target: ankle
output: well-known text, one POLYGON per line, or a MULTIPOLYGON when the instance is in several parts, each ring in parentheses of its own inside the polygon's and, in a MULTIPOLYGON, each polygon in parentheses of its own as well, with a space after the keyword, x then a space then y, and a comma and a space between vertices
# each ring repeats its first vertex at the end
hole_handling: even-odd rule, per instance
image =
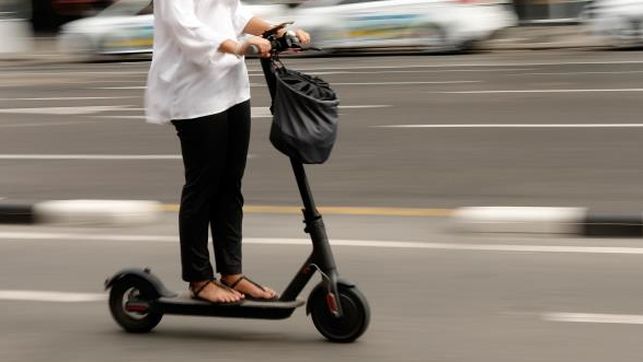
POLYGON ((204 285, 210 281, 206 280, 203 280, 201 281, 190 281, 189 284, 189 288, 194 289, 198 288, 204 285))
POLYGON ((227 283, 230 283, 235 281, 241 277, 243 275, 241 274, 222 274, 221 276, 221 280, 227 283))

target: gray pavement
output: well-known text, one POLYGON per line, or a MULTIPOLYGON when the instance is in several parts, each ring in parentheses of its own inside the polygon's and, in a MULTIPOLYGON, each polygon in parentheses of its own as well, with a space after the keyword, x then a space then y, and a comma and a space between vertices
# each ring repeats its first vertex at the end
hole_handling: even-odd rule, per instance
MULTIPOLYGON (((421 244, 442 243, 442 249, 420 249, 409 247, 337 246, 335 250, 342 274, 355 281, 369 298, 373 314, 372 326, 357 344, 335 345, 324 342, 301 309, 287 321, 269 322, 167 316, 150 335, 126 335, 111 321, 105 301, 70 303, 0 300, 4 310, 0 315, 0 357, 4 361, 66 361, 197 360, 249 361, 260 359, 271 361, 323 360, 330 357, 339 361, 603 361, 638 361, 642 350, 637 337, 642 327, 633 323, 642 312, 643 293, 637 283, 643 272, 638 254, 603 255, 584 252, 586 245, 610 249, 619 246, 634 253, 640 244, 633 241, 455 236, 443 233, 440 224, 427 225, 423 220, 331 217, 326 220, 332 237, 347 240, 393 241, 416 240, 421 244), (612 319, 625 318, 625 322, 599 323, 571 323, 547 320, 558 313, 580 313, 605 314, 612 319), (532 252, 508 251, 511 246, 529 246, 569 245, 571 252, 532 252), (506 251, 476 251, 456 249, 463 244, 504 245, 506 251), (380 232, 387 227, 398 229, 398 235, 380 232)), ((55 291, 59 293, 101 293, 101 281, 123 266, 148 266, 176 291, 184 288, 178 280, 178 248, 172 214, 162 225, 123 229, 80 229, 5 227, 0 231, 0 296, 8 290, 55 291), (117 240, 117 236, 156 235, 158 240, 135 241, 117 240), (79 238, 55 239, 59 233, 74 233, 79 238), (83 240, 83 235, 104 236, 102 240, 83 240), (50 238, 34 239, 34 235, 48 234, 50 238)), ((303 245, 283 245, 249 243, 245 248, 246 272, 281 290, 310 249, 303 245)), ((302 237, 296 217, 249 216, 246 225, 248 238, 302 237)))
MULTIPOLYGON (((518 52, 436 57, 377 57, 294 59, 288 62, 291 66, 316 72, 335 85, 343 104, 340 135, 333 156, 326 165, 310 167, 312 185, 321 204, 339 206, 382 206, 439 208, 478 205, 588 206, 607 211, 639 211, 643 173, 640 167, 641 127, 588 128, 595 124, 639 123, 639 102, 643 64, 638 60, 640 52, 575 51, 518 52), (448 128, 392 128, 388 126, 438 124, 448 128), (469 124, 514 125, 495 128, 475 128, 469 124), (515 128, 535 124, 550 125, 543 128, 515 128)), ((178 143, 170 126, 147 126, 142 120, 142 89, 148 62, 83 64, 4 68, 0 90, 0 163, 4 171, 0 183, 0 196, 8 199, 97 198, 152 199, 175 203, 181 183, 180 159, 93 160, 82 155, 179 155, 178 143), (38 155, 76 155, 80 160, 38 160, 38 155), (33 160, 11 159, 12 155, 35 155, 33 160)), ((250 161, 245 184, 248 204, 299 205, 298 197, 287 161, 268 143, 269 118, 254 119, 250 161)), ((254 107, 267 107, 269 103, 256 62, 251 61, 254 107)))
MULTIPOLYGON (((172 288, 180 291, 176 215, 169 212, 159 224, 123 228, 1 226, 0 236, 0 361, 206 361, 284 360, 501 362, 538 361, 640 361, 643 299, 640 239, 552 238, 505 235, 464 235, 452 232, 446 218, 328 215, 326 221, 342 274, 357 282, 372 304, 372 326, 359 342, 348 346, 325 343, 301 310, 284 322, 166 317, 151 335, 127 336, 110 319, 104 299, 90 302, 52 302, 44 290, 63 296, 101 296, 103 279, 125 266, 148 266, 172 288)), ((639 211, 643 173, 639 165, 643 139, 639 109, 643 69, 640 53, 579 50, 513 51, 455 56, 401 56, 289 59, 290 66, 316 72, 335 85, 342 98, 341 135, 331 160, 326 165, 310 167, 313 190, 321 206, 356 206, 444 208, 474 205, 594 206, 602 210, 639 211), (443 128, 394 128, 403 125, 439 125, 443 128)), ((0 197, 11 201, 71 198, 150 199, 175 203, 182 182, 177 140, 171 128, 147 125, 140 119, 146 62, 84 64, 9 64, 0 67, 0 197), (169 157, 146 160, 148 155, 169 157)), ((246 218, 245 272, 262 282, 281 290, 309 251, 298 215, 250 214, 246 218)), ((298 195, 286 160, 268 144, 269 118, 255 118, 245 190, 248 205, 299 205, 298 195)), ((253 107, 269 105, 264 87, 253 87, 253 107)), ((250 62, 253 83, 262 84, 256 61, 250 62)))

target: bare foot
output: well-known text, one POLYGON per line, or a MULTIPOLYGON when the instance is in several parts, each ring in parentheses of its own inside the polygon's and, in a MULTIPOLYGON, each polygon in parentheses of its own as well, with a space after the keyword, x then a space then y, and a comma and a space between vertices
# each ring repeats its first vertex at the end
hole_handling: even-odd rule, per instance
POLYGON ((189 288, 195 298, 215 303, 231 303, 238 302, 243 299, 243 295, 235 290, 226 287, 214 281, 206 280, 208 281, 191 282, 189 288))
POLYGON ((242 275, 238 274, 234 275, 221 275, 221 282, 238 292, 240 292, 252 298, 257 299, 264 299, 268 300, 273 299, 277 297, 277 293, 272 289, 258 284, 254 282, 242 275))

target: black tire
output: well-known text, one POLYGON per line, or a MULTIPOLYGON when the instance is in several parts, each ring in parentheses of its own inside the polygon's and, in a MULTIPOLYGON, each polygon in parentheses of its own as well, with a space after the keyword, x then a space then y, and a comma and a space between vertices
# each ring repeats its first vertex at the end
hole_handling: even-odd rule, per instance
POLYGON ((137 278, 126 278, 123 280, 117 281, 110 291, 109 304, 111 314, 115 321, 119 325, 126 331, 132 333, 147 333, 160 323, 163 314, 153 312, 139 313, 129 312, 125 310, 125 301, 135 301, 148 302, 158 297, 158 294, 151 284, 144 280, 137 278))
POLYGON ((349 343, 354 341, 360 337, 367 329, 370 321, 370 309, 367 301, 363 294, 354 286, 351 287, 343 285, 338 286, 339 297, 343 313, 342 317, 336 318, 328 308, 326 299, 327 293, 327 287, 325 283, 321 283, 315 287, 308 300, 308 308, 310 312, 313 323, 319 332, 330 341, 340 343, 349 343))

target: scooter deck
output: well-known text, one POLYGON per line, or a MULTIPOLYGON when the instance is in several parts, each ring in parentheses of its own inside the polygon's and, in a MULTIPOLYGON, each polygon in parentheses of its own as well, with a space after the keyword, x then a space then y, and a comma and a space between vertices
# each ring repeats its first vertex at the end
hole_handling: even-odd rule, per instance
POLYGON ((187 295, 178 295, 174 297, 162 297, 152 302, 150 306, 151 310, 158 313, 166 314, 187 315, 242 318, 263 319, 284 319, 290 317, 296 308, 303 306, 306 303, 302 300, 288 301, 255 301, 245 300, 237 304, 216 304, 194 299, 187 295))

